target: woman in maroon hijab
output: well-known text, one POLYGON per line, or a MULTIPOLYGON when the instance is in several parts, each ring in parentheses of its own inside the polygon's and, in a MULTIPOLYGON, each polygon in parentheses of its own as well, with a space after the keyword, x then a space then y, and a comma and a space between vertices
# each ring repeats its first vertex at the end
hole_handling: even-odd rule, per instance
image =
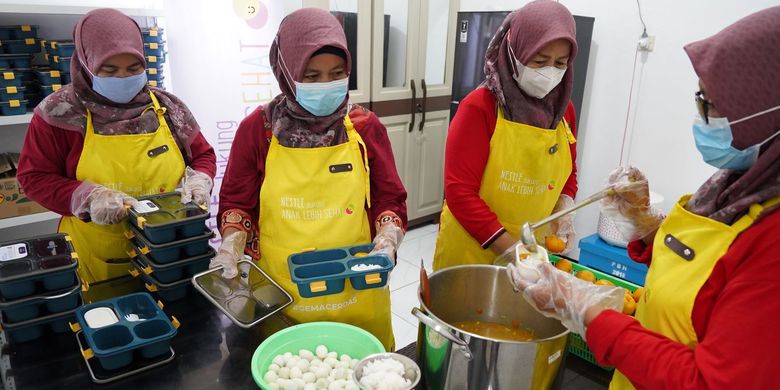
MULTIPOLYGON (((288 266, 288 255, 308 248, 325 249, 374 242, 370 254, 383 253, 393 260, 406 228, 406 192, 397 173, 387 131, 372 112, 348 102, 348 78, 352 63, 343 29, 334 16, 323 10, 308 8, 293 12, 283 20, 271 49, 271 65, 282 92, 268 104, 257 109, 243 120, 235 136, 221 190, 218 220, 223 241, 211 266, 223 266, 223 277, 231 278, 237 275, 236 263, 244 253, 258 260, 260 266, 295 297, 295 301, 284 313, 299 322, 335 321, 353 324, 370 332, 381 340, 387 350, 393 350, 393 345, 388 286, 358 290, 349 280, 342 288, 325 287, 325 282, 309 291, 310 283, 294 284, 288 266)), ((296 277, 341 273, 341 264, 331 263, 296 268, 296 277)))
POLYGON ((115 9, 99 9, 87 13, 74 28, 75 51, 71 63, 72 83, 51 94, 36 107, 22 148, 17 178, 28 196, 45 207, 64 216, 59 230, 70 234, 80 258, 79 269, 82 279, 91 284, 127 276, 127 256, 128 244, 121 221, 126 215, 126 206, 135 204, 135 197, 173 190, 184 178, 182 200, 207 205, 216 168, 215 153, 203 136, 192 114, 180 100, 166 91, 147 85, 142 34, 135 21, 115 9))
MULTIPOLYGON (((462 100, 449 128, 446 145, 444 178, 446 203, 441 215, 441 222, 434 258, 434 270, 462 264, 489 264, 519 239, 520 228, 524 223, 539 220, 562 208, 572 205, 577 190, 574 109, 570 101, 573 79, 573 63, 577 50, 574 19, 564 5, 548 0, 537 0, 508 15, 494 36, 486 52, 484 67, 486 78, 483 84, 462 100)), ((571 217, 555 220, 549 232, 565 242, 565 253, 576 243, 571 217)))
POLYGON ((780 78, 777 74, 780 55, 780 7, 774 7, 747 16, 711 37, 685 46, 700 83, 692 86, 698 113, 693 122, 694 141, 705 162, 720 169, 693 194, 681 197, 667 217, 650 208, 647 183, 642 174, 634 168, 616 170, 609 179, 619 193, 604 203, 606 208, 614 208, 618 226, 630 241, 628 253, 636 261, 650 264, 645 287, 634 318, 604 307, 594 293, 597 288, 541 263, 538 269, 543 277, 531 281, 520 272, 509 272, 517 287, 543 311, 553 311, 585 338, 598 363, 618 368, 609 388, 750 389, 780 389, 777 367, 780 314, 780 177, 780 141, 775 137, 780 131, 780 78))

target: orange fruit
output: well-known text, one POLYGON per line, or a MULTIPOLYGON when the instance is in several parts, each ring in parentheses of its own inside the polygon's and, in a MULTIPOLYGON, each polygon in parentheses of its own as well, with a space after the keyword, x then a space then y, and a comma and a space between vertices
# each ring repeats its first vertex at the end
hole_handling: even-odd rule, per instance
POLYGON ((630 292, 626 291, 624 295, 624 301, 623 314, 629 315, 633 315, 636 309, 636 302, 630 292))
POLYGON ((554 235, 549 235, 545 237, 545 247, 550 251, 554 253, 558 253, 563 252, 566 248, 566 244, 563 240, 558 237, 554 235))
POLYGON ((560 270, 564 272, 569 273, 572 271, 573 267, 571 262, 565 259, 561 259, 556 262, 555 267, 560 270))
POLYGON ((593 283, 595 280, 595 276, 591 271, 585 270, 581 270, 576 273, 575 272, 575 277, 593 283))
POLYGON ((606 279, 600 279, 595 282, 596 285, 613 286, 615 285, 610 281, 606 279))
POLYGON ((640 287, 636 289, 632 294, 633 297, 636 302, 639 302, 644 292, 644 288, 642 287, 640 287))

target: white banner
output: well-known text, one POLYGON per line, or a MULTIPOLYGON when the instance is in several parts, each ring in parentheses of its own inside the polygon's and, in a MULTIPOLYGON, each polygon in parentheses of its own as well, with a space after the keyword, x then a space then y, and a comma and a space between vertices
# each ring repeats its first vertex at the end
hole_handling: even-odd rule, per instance
MULTIPOLYGON (((164 25, 168 51, 166 86, 186 103, 194 114, 206 138, 215 149, 217 157, 217 172, 211 203, 211 213, 215 216, 218 210, 219 194, 234 137, 240 122, 259 106, 270 101, 279 91, 269 63, 269 50, 280 23, 286 13, 284 1, 237 0, 233 1, 181 0, 164 0, 165 17, 160 24, 164 25)), ((208 223, 210 228, 216 230, 216 221, 213 216, 208 223)), ((219 236, 211 243, 216 246, 220 241, 219 236)))

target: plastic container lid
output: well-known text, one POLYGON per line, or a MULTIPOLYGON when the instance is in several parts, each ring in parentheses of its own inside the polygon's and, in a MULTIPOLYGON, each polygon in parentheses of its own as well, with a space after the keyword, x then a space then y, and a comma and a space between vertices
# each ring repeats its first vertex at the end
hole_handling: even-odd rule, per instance
POLYGON ((229 280, 222 278, 222 267, 218 267, 193 276, 192 282, 196 289, 215 305, 238 326, 248 328, 253 326, 279 311, 293 302, 292 296, 287 292, 252 261, 244 260, 238 262, 240 276, 229 280))
POLYGON ((114 310, 108 307, 98 307, 88 311, 84 313, 84 319, 87 325, 91 328, 99 328, 114 324, 118 322, 119 320, 114 310))
POLYGON ((181 204, 181 194, 174 192, 144 197, 139 199, 140 205, 130 208, 129 211, 131 218, 143 217, 145 221, 144 225, 151 228, 162 227, 200 220, 204 220, 208 218, 209 212, 193 203, 185 204, 181 204))
POLYGON ((21 279, 57 272, 76 267, 78 258, 73 247, 69 236, 65 234, 55 234, 51 235, 40 236, 24 240, 12 241, 0 243, 0 284, 21 279))

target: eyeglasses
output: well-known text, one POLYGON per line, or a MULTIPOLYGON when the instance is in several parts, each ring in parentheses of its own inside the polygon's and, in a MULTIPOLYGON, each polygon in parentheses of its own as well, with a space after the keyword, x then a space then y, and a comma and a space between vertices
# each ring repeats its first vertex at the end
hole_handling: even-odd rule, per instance
POLYGON ((703 119, 706 124, 708 124, 708 115, 709 109, 713 104, 709 101, 704 98, 705 95, 703 91, 700 90, 695 93, 695 101, 699 115, 703 119))

